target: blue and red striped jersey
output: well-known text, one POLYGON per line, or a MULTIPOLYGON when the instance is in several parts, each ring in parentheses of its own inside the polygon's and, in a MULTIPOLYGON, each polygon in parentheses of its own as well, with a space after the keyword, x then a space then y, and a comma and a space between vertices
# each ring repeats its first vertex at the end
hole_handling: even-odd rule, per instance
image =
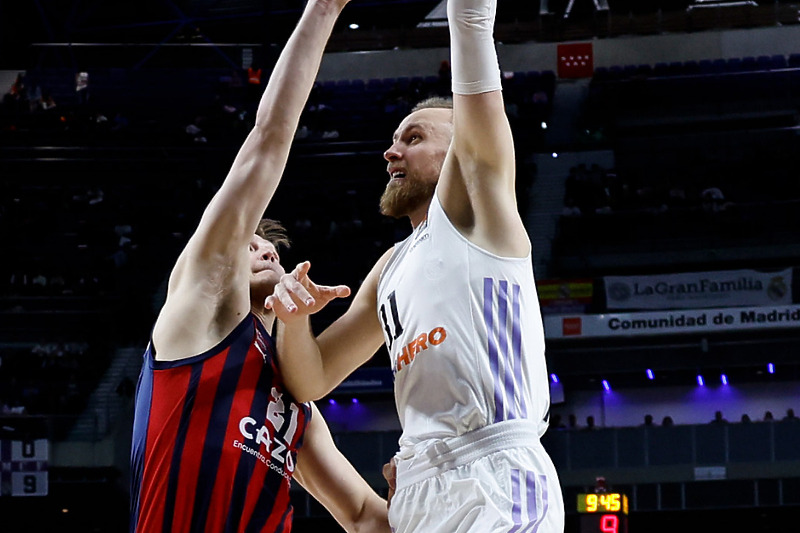
POLYGON ((152 342, 147 348, 137 388, 131 463, 132 486, 131 533, 248 532, 287 533, 291 530, 292 510, 289 497, 290 482, 296 463, 296 455, 311 415, 310 406, 296 402, 286 390, 277 364, 274 341, 254 315, 250 314, 216 347, 205 353, 180 361, 156 361, 152 342))

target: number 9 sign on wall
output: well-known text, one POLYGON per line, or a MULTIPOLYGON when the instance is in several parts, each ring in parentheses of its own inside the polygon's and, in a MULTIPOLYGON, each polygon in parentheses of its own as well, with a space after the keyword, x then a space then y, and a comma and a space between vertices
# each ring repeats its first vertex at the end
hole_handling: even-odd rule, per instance
POLYGON ((577 511, 581 514, 580 533, 628 533, 627 519, 628 509, 628 497, 624 494, 616 493, 578 494, 577 511))
POLYGON ((0 495, 23 496, 46 496, 48 492, 48 479, 47 466, 49 451, 48 441, 44 439, 31 439, 29 440, 0 440, 0 495))

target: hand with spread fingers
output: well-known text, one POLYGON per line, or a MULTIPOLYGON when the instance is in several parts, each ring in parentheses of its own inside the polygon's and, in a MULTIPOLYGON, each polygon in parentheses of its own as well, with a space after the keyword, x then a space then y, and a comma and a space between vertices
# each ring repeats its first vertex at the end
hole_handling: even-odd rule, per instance
POLYGON ((297 265, 292 272, 281 276, 280 282, 276 285, 273 294, 267 297, 265 301, 265 307, 273 311, 280 320, 285 323, 297 318, 307 316, 318 312, 334 299, 348 297, 351 291, 346 285, 329 286, 316 284, 309 278, 308 273, 311 266, 309 260, 297 265))

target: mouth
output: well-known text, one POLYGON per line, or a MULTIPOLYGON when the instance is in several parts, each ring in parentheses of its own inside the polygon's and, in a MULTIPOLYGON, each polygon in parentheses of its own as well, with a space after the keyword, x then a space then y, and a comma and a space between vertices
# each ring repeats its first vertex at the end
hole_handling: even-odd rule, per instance
POLYGON ((278 267, 274 262, 270 261, 259 261, 255 266, 254 273, 258 274, 259 273, 269 271, 274 272, 278 272, 278 267))
POLYGON ((404 171, 397 169, 389 171, 390 179, 393 180, 398 180, 405 179, 406 175, 404 171))

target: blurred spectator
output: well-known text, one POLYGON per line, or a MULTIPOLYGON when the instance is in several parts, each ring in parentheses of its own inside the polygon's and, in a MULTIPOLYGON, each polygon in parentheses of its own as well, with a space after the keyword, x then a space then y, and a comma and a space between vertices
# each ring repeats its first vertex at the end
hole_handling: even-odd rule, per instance
POLYGON ((726 210, 731 204, 730 202, 726 202, 723 192, 717 187, 711 187, 701 191, 701 203, 703 211, 710 213, 717 213, 726 210))
POLYGON ((48 281, 46 276, 40 272, 31 279, 31 285, 36 288, 36 292, 40 293, 44 293, 47 286, 48 281))
POLYGON ((601 494, 606 493, 610 490, 607 484, 606 478, 602 476, 597 476, 595 482, 594 493, 601 494))
POLYGON ((772 422, 774 421, 774 417, 771 411, 767 410, 764 415, 763 421, 768 422, 772 422))
POLYGON ((117 111, 114 116, 111 127, 111 132, 120 132, 125 130, 129 127, 130 123, 129 119, 120 111, 117 111))
POLYGON ((41 86, 37 83, 31 87, 29 92, 28 97, 29 108, 30 112, 34 113, 42 110, 43 98, 41 86))
POLYGON ((29 111, 28 92, 26 84, 25 73, 20 72, 17 76, 8 93, 5 94, 3 100, 4 106, 11 111, 29 111))
POLYGON ((87 104, 89 100, 89 72, 82 71, 75 74, 75 89, 77 97, 77 101, 79 105, 87 104))
POLYGON ((25 406, 21 405, 16 405, 14 406, 3 403, 0 408, 0 412, 4 415, 23 415, 27 414, 25 406))
POLYGON ((329 103, 330 95, 327 95, 320 84, 315 84, 310 95, 305 109, 301 117, 301 124, 295 136, 297 140, 310 139, 334 139, 339 137, 339 133, 333 125, 333 109, 329 103))
POLYGON ((715 424, 724 424, 728 422, 723 416, 723 413, 719 410, 717 410, 714 415, 714 417, 710 423, 715 424))
POLYGON ((743 413, 741 417, 741 423, 750 423, 751 421, 751 419, 747 413, 743 413))
POLYGON ((203 117, 197 116, 194 121, 185 127, 185 131, 187 135, 191 138, 194 143, 207 143, 207 139, 203 133, 203 129, 198 125, 202 123, 203 117))
POLYGON ((125 242, 122 242, 116 250, 110 257, 111 261, 116 269, 122 269, 128 265, 129 261, 129 251, 131 247, 129 240, 125 242))
POLYGON ((95 187, 97 188, 92 188, 88 190, 88 205, 93 206, 100 204, 104 201, 104 191, 99 187, 95 187))
POLYGON ((114 232, 119 238, 118 243, 117 243, 120 247, 133 242, 130 237, 132 232, 132 227, 128 224, 117 224, 114 228, 114 232))
POLYGON ((665 416, 662 421, 662 426, 665 427, 671 427, 675 424, 671 416, 665 416))
POLYGON ((567 428, 563 422, 562 417, 559 413, 552 413, 549 424, 549 429, 555 429, 560 430, 567 428))
POLYGON ((643 426, 647 427, 651 427, 654 426, 653 417, 651 414, 646 414, 644 417, 644 421, 643 426))
POLYGON ((798 420, 793 409, 794 408, 789 408, 788 410, 787 408, 786 416, 784 416, 783 421, 788 421, 793 422, 798 420))
POLYGON ((667 199, 667 205, 670 209, 674 209, 685 208, 687 205, 687 197, 686 192, 684 188, 676 185, 669 189, 667 199))
POLYGON ((399 83, 396 82, 390 90, 385 94, 383 110, 387 117, 397 118, 406 116, 412 107, 411 100, 408 94, 400 87, 399 83))
POLYGON ((51 276, 49 281, 50 289, 50 294, 62 294, 66 287, 66 281, 64 277, 61 273, 56 272, 51 276))
POLYGON ((581 208, 577 206, 573 197, 570 196, 565 198, 565 204, 561 214, 564 216, 580 216, 582 213, 581 208))
POLYGON ((45 93, 42 99, 41 106, 42 111, 50 111, 56 107, 56 103, 51 93, 45 93))

